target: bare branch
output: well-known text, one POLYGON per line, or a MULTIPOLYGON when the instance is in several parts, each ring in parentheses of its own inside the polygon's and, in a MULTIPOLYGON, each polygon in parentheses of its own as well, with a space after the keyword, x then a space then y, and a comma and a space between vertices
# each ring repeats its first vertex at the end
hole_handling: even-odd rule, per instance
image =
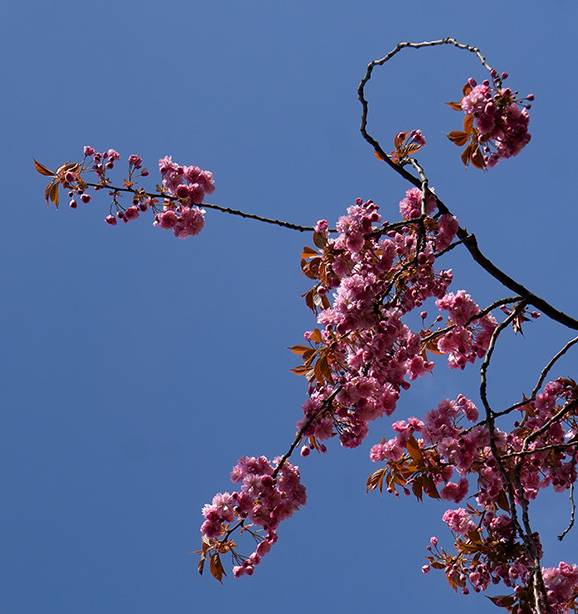
POLYGON ((544 382, 547 375, 557 361, 574 345, 578 342, 578 336, 571 340, 557 352, 557 353, 544 368, 541 373, 535 386, 532 392, 532 399, 534 399, 542 386, 544 382))
POLYGON ((572 529, 575 523, 576 505, 574 497, 574 482, 572 482, 570 490, 569 498, 571 507, 570 518, 569 523, 565 530, 558 536, 558 540, 561 542, 572 529))

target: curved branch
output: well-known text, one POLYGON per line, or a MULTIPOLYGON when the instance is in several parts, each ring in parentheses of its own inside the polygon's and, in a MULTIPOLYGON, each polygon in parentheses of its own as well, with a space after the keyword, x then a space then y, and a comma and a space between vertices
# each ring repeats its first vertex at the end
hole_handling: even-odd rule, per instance
MULTIPOLYGON (((403 178, 416 187, 421 188, 421 180, 408 172, 402 165, 395 163, 384 150, 377 139, 370 134, 367 128, 369 105, 365 95, 365 86, 371 78, 374 69, 384 64, 402 50, 408 48, 418 49, 424 47, 430 47, 442 45, 450 45, 474 54, 485 68, 491 72, 492 68, 488 63, 477 47, 462 43, 451 37, 436 40, 419 42, 401 42, 391 51, 383 57, 369 63, 358 87, 358 98, 362 107, 360 132, 365 141, 372 146, 378 157, 403 178)), ((486 257, 480 249, 475 236, 460 226, 457 232, 457 236, 464 244, 471 256, 482 268, 503 285, 524 298, 528 302, 552 319, 571 329, 578 330, 578 320, 563 312, 529 290, 502 270, 486 257)), ((439 212, 443 214, 453 214, 436 194, 429 190, 427 191, 435 198, 439 212)))

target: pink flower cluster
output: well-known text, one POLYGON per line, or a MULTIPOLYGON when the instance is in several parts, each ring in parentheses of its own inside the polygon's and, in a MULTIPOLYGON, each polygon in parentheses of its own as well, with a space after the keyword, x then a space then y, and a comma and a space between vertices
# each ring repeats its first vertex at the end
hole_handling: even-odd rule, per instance
POLYGON ((163 212, 155 215, 155 225, 161 228, 172 230, 177 238, 185 238, 198 234, 204 226, 204 220, 205 210, 197 206, 202 202, 206 194, 214 191, 213 174, 209 171, 203 170, 196 166, 186 166, 174 163, 169 155, 159 160, 159 168, 162 179, 163 193, 179 200, 165 200, 163 212))
MULTIPOLYGON (((358 199, 337 222, 338 237, 329 238, 326 221, 318 222, 316 243, 324 245, 322 255, 311 261, 316 268, 319 282, 313 292, 324 295, 327 301, 318 313, 317 321, 323 328, 317 353, 319 365, 327 365, 327 377, 312 378, 309 400, 303 406, 304 416, 299 426, 308 425, 304 434, 322 440, 338 433, 342 446, 357 447, 366 437, 370 421, 393 412, 401 390, 409 387, 409 382, 431 371, 435 364, 424 356, 420 334, 411 330, 401 319, 405 314, 421 305, 430 297, 443 297, 452 277, 451 271, 435 272, 434 267, 434 253, 438 236, 436 230, 427 231, 421 243, 415 223, 387 231, 388 223, 375 227, 381 220, 376 203, 358 199), (326 411, 327 399, 335 392, 330 411, 326 411), (326 298, 332 290, 332 302, 326 298)), ((410 218, 414 216, 414 205, 421 202, 421 191, 411 189, 400 206, 410 218)))
MULTIPOLYGON (((501 472, 491 447, 487 421, 467 426, 478 421, 478 410, 469 399, 460 394, 454 401, 444 400, 421 420, 414 418, 392 424, 397 436, 372 447, 370 457, 374 462, 385 461, 388 484, 401 484, 408 495, 411 490, 421 499, 421 493, 459 503, 467 496, 471 484, 475 484, 474 500, 478 504, 445 511, 442 519, 454 533, 457 549, 463 554, 458 558, 438 548, 435 542, 436 554, 428 557, 429 564, 423 567, 426 574, 433 562, 437 568, 444 568, 451 585, 467 594, 469 585, 477 592, 486 590, 490 582, 516 588, 514 595, 506 599, 508 603, 524 600, 531 580, 533 565, 524 544, 513 530, 510 505, 501 472)), ((524 499, 531 502, 541 489, 552 486, 555 491, 568 490, 576 479, 576 449, 578 445, 578 387, 573 380, 561 378, 546 384, 536 397, 518 408, 522 415, 509 433, 494 426, 494 442, 505 471, 518 473, 524 499)), ((545 570, 545 580, 553 612, 565 612, 570 597, 577 597, 568 587, 576 587, 576 567, 567 566, 560 570, 545 570), (562 588, 557 592, 558 581, 562 588)), ((476 313, 467 300, 454 302, 454 319, 465 323, 476 313)), ((535 534, 536 548, 541 549, 535 534)), ((388 491, 396 493, 394 488, 388 487, 388 491)))
MULTIPOLYGON (((202 512, 205 519, 201 527, 201 533, 211 543, 225 536, 232 523, 237 520, 262 527, 265 532, 265 536, 259 536, 259 542, 254 552, 239 565, 234 567, 233 574, 237 577, 245 574, 252 575, 254 568, 277 540, 277 528, 282 521, 289 517, 306 502, 306 491, 301 482, 298 468, 287 461, 281 462, 280 458, 274 459, 272 463, 264 456, 258 457, 242 457, 233 469, 231 475, 231 481, 240 484, 240 491, 231 493, 220 493, 213 497, 212 503, 204 506, 202 512)), ((258 535, 252 531, 253 537, 258 535)))
POLYGON ((569 564, 564 562, 560 562, 558 567, 542 569, 542 574, 547 593, 548 602, 551 614, 567 614, 572 608, 573 610, 577 607, 578 595, 578 566, 569 564))
MULTIPOLYGON (((493 167, 501 158, 508 158, 518 154, 521 150, 530 140, 531 136, 528 132, 529 116, 528 110, 531 104, 521 104, 516 98, 516 94, 509 88, 498 86, 492 87, 489 81, 485 81, 481 84, 470 78, 466 87, 467 92, 461 100, 461 107, 466 114, 474 117, 476 127, 479 133, 478 140, 484 147, 484 162, 487 167, 493 167)), ((534 100, 533 95, 529 95, 525 100, 534 100)))
POLYGON ((468 362, 472 363, 477 359, 483 357, 488 347, 493 332, 497 325, 495 318, 490 314, 480 317, 476 317, 480 312, 480 308, 465 291, 461 290, 455 293, 449 293, 436 301, 438 308, 448 312, 448 322, 450 329, 437 340, 437 348, 448 356, 449 367, 463 369, 468 362))
MULTIPOLYGON (((126 223, 138 218, 140 214, 152 209, 154 216, 154 225, 166 229, 171 229, 176 237, 184 238, 198 234, 204 226, 205 210, 195 205, 202 202, 206 194, 214 191, 214 182, 212 173, 197 166, 185 166, 174 163, 169 155, 159 160, 159 167, 162 180, 162 193, 157 195, 147 193, 136 185, 137 177, 146 177, 150 172, 144 167, 141 155, 133 154, 128 157, 128 175, 124 181, 122 189, 112 187, 106 171, 113 169, 121 156, 116 150, 110 149, 104 152, 97 152, 92 146, 86 145, 84 149, 84 161, 65 173, 61 183, 70 190, 70 197, 77 191, 82 202, 87 203, 92 199, 87 188, 92 187, 96 189, 110 188, 109 194, 112 198, 111 212, 104 220, 110 225, 116 225, 119 220, 126 223), (123 192, 132 192, 132 203, 127 208, 121 204, 120 197, 123 192), (91 186, 84 178, 83 173, 92 172, 96 174, 97 182, 91 186), (160 199, 164 200, 162 210, 157 204, 160 199)), ((72 199, 69 206, 77 208, 77 201, 72 199)))

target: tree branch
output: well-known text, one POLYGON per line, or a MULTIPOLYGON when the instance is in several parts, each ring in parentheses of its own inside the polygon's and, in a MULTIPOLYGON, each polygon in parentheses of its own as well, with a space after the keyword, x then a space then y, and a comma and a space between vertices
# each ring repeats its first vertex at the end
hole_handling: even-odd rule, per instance
MULTIPOLYGON (((358 87, 358 98, 362 107, 360 132, 365 141, 372 146, 380 159, 407 181, 416 187, 421 188, 421 181, 405 169, 401 164, 395 163, 383 149, 378 140, 370 134, 367 128, 369 105, 365 95, 365 87, 371 78, 374 69, 384 64, 402 50, 408 48, 417 49, 442 45, 450 45, 474 54, 479 60, 484 68, 491 72, 492 68, 488 63, 477 47, 462 43, 451 37, 442 39, 414 43, 410 42, 401 42, 391 51, 383 57, 369 63, 358 87)), ((578 330, 578 320, 559 310, 546 301, 529 290, 502 270, 486 257, 480 249, 475 236, 460 226, 457 232, 458 237, 464 244, 471 256, 482 268, 503 285, 517 294, 521 295, 524 299, 552 319, 571 329, 578 330)), ((435 199, 439 212, 443 214, 453 214, 438 196, 429 190, 435 199)))

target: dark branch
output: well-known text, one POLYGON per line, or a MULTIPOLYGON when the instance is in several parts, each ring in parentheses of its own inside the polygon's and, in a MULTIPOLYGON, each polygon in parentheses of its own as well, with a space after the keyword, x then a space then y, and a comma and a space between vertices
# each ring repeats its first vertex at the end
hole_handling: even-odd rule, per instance
MULTIPOLYGON (((382 58, 369 63, 366 71, 358 87, 358 98, 362 107, 362 111, 360 131, 365 141, 372 146, 380 159, 407 181, 416 187, 421 188, 422 182, 408 171, 400 164, 395 163, 383 149, 378 140, 370 134, 367 128, 369 105, 365 95, 365 86, 371 78, 374 69, 384 64, 405 48, 412 48, 416 49, 442 45, 451 45, 475 54, 485 69, 492 71, 491 67, 480 52, 478 48, 462 43, 451 37, 442 39, 417 43, 401 42, 391 51, 382 58)), ((571 329, 578 330, 578 320, 553 307, 550 303, 536 295, 499 268, 483 254, 478 245, 475 235, 469 233, 466 229, 459 227, 457 234, 474 260, 487 272, 506 287, 523 297, 527 302, 543 312, 547 316, 571 329)), ((430 190, 429 193, 435 197, 439 212, 443 214, 453 214, 439 197, 430 190)))

